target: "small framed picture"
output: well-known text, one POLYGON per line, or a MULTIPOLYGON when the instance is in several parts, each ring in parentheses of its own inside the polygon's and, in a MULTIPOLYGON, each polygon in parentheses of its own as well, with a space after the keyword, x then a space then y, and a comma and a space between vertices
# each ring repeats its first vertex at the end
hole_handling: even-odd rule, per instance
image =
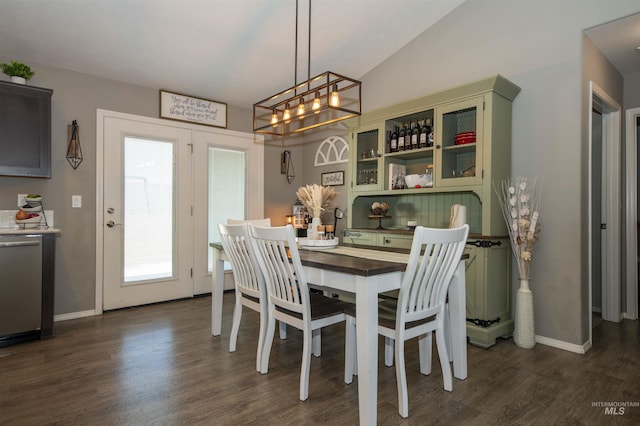
POLYGON ((339 171, 335 172, 321 173, 321 182, 323 186, 335 186, 344 185, 344 171, 339 171))

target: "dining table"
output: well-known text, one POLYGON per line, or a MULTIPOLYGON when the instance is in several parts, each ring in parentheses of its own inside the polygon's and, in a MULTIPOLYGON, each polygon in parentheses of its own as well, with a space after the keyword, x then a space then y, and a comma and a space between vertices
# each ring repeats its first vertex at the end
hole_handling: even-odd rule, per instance
MULTIPOLYGON (((360 425, 375 425, 377 421, 378 337, 378 307, 380 294, 399 289, 407 263, 409 250, 345 244, 325 249, 300 249, 299 254, 306 278, 309 283, 328 291, 346 292, 355 295, 356 313, 359 419, 360 425)), ((467 376, 465 266, 464 254, 456 269, 448 290, 448 301, 450 322, 449 339, 453 365, 453 376, 463 381, 467 376)), ((212 335, 218 336, 221 332, 225 255, 221 243, 210 243, 213 248, 214 272, 212 276, 212 335)))

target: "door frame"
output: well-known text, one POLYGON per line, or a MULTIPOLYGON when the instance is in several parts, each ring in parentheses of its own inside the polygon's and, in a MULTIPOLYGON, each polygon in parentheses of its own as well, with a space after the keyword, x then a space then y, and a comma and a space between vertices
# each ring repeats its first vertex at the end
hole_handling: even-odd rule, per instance
MULTIPOLYGON (((96 240, 95 315, 103 314, 103 280, 104 266, 103 262, 104 250, 103 228, 104 218, 104 160, 103 156, 104 148, 104 122, 106 117, 110 117, 140 121, 158 125, 176 127, 189 130, 193 132, 201 132, 217 134, 235 137, 238 144, 235 148, 246 150, 248 155, 247 162, 247 194, 246 213, 248 217, 264 217, 264 136, 250 133, 229 130, 183 122, 154 118, 107 110, 96 109, 96 240)), ((195 207, 194 222, 203 216, 195 207)), ((194 263, 198 260, 194 249, 194 263)), ((192 138, 192 143, 196 145, 196 138, 192 138)), ((194 181, 194 192, 198 188, 194 181)), ((194 264, 194 274, 197 269, 194 264)))
POLYGON ((625 123, 626 130, 625 139, 626 171, 626 209, 625 213, 626 231, 626 257, 625 261, 626 269, 626 286, 627 290, 626 295, 627 299, 625 317, 627 319, 638 320, 638 306, 637 302, 638 288, 638 270, 637 227, 638 212, 637 211, 637 139, 638 137, 637 132, 636 117, 640 117, 640 107, 626 110, 625 123))
POLYGON ((604 265, 607 279, 602 288, 602 317, 607 320, 619 322, 621 318, 620 309, 620 226, 620 178, 621 138, 621 108, 618 103, 594 82, 590 80, 589 87, 588 140, 589 144, 588 155, 588 224, 588 273, 589 325, 589 343, 592 344, 592 287, 593 281, 592 270, 593 248, 592 221, 593 223, 592 206, 593 177, 592 172, 593 151, 592 116, 591 111, 594 107, 594 102, 596 97, 602 101, 599 109, 602 115, 602 122, 603 132, 602 143, 604 154, 606 158, 603 189, 605 193, 603 198, 606 208, 607 231, 603 244, 607 253, 607 261, 604 265))

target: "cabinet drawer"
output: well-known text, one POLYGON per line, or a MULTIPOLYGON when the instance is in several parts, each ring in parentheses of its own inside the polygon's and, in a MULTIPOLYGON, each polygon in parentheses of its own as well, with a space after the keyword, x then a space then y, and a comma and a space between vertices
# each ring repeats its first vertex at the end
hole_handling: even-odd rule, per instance
POLYGON ((413 241, 413 236, 407 235, 398 235, 382 234, 382 246, 386 247, 397 248, 410 249, 413 241))
POLYGON ((362 231, 344 230, 343 242, 350 244, 373 245, 379 245, 378 233, 362 231))

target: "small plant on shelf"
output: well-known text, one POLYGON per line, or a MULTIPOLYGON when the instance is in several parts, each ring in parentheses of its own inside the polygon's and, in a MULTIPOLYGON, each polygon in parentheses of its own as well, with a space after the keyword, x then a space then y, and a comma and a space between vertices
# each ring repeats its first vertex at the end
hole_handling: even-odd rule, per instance
POLYGON ((32 78, 35 73, 28 65, 16 61, 12 61, 8 63, 1 63, 0 67, 3 73, 9 76, 14 77, 19 77, 23 78, 28 81, 32 78))

